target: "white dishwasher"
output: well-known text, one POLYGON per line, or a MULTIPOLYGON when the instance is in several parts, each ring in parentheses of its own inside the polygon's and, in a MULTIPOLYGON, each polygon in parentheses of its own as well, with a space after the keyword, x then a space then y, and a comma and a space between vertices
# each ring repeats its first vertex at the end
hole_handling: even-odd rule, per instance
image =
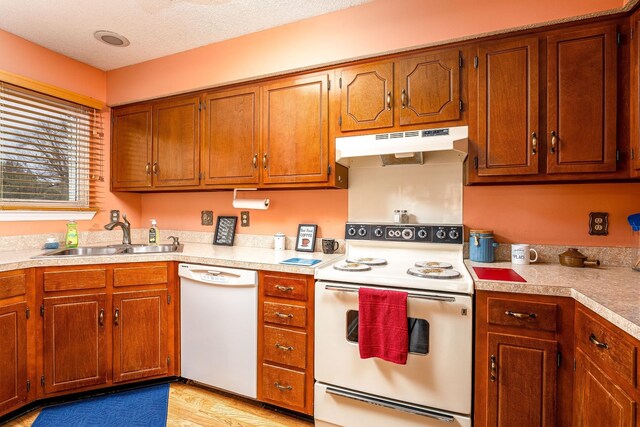
POLYGON ((179 270, 181 293, 181 353, 182 377, 200 383, 255 399, 257 395, 257 310, 258 292, 257 275, 256 271, 180 263, 179 270))

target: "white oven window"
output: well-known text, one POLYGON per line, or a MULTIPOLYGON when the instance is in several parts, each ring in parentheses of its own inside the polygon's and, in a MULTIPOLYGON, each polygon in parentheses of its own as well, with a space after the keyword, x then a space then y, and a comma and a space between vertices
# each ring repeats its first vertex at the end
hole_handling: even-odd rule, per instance
MULTIPOLYGON (((429 353, 429 322, 423 319, 408 317, 409 353, 421 355, 425 355, 429 353)), ((356 310, 348 310, 346 314, 346 340, 353 343, 358 343, 358 326, 359 312, 356 310)))

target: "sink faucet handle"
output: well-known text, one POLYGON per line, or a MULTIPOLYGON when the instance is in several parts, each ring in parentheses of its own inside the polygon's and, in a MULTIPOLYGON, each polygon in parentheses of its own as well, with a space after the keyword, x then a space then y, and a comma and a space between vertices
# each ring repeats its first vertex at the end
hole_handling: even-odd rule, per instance
POLYGON ((124 222, 126 226, 130 226, 130 222, 127 220, 127 216, 126 213, 124 213, 122 214, 123 222, 124 222))
POLYGON ((180 245, 179 238, 180 237, 172 236, 168 236, 167 240, 168 239, 171 239, 174 246, 176 246, 180 245))

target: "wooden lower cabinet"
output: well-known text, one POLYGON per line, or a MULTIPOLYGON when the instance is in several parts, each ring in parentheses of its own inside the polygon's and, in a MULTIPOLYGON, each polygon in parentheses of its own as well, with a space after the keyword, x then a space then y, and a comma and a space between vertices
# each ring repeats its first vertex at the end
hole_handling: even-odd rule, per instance
POLYGON ((475 363, 474 426, 569 426, 571 422, 573 340, 573 299, 567 298, 479 291, 476 295, 476 342, 475 363))
POLYGON ((314 307, 313 276, 294 274, 266 272, 261 271, 259 275, 258 344, 258 400, 313 416, 313 393, 314 373, 313 350, 314 307))
POLYGON ((43 341, 44 357, 44 372, 43 379, 44 393, 52 393, 99 385, 107 383, 107 377, 106 330, 105 320, 106 308, 106 293, 97 293, 71 296, 53 297, 45 297, 43 302, 44 312, 44 337, 43 341))
POLYGON ((27 305, 25 301, 11 304, 4 304, 0 299, 0 347, 0 415, 26 403, 27 399, 27 320, 26 313, 27 305))
POLYGON ((163 290, 141 291, 115 293, 113 297, 114 322, 113 331, 113 383, 166 374, 168 370, 167 340, 168 318, 167 289, 163 290))

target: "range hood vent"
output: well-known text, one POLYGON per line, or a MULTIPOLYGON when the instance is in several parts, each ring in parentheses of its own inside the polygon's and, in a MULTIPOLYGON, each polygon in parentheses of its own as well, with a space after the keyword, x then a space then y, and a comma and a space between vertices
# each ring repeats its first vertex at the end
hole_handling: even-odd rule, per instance
POLYGON ((377 164, 382 166, 433 163, 461 163, 466 159, 468 152, 468 126, 463 126, 446 128, 409 131, 336 138, 336 161, 344 166, 351 167, 360 164, 372 165, 377 164))

